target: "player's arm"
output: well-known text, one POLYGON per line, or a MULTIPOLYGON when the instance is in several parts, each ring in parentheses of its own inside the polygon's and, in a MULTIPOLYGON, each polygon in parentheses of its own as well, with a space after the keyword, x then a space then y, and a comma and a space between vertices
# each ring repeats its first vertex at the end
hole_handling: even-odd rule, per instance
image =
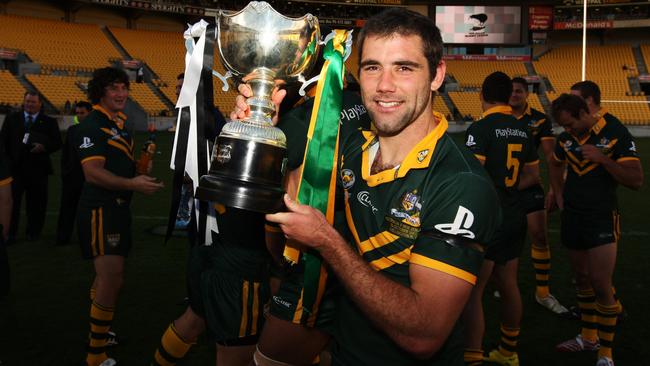
POLYGON ((615 160, 603 154, 600 149, 599 149, 593 145, 586 144, 582 146, 582 154, 584 158, 599 164, 606 169, 609 174, 619 183, 629 188, 637 190, 642 186, 644 180, 642 167, 639 159, 635 157, 623 157, 615 160))
POLYGON ((471 292, 471 284, 453 276, 417 264, 410 266, 411 287, 404 286, 375 271, 356 253, 327 221, 320 211, 285 198, 288 212, 267 215, 268 220, 278 223, 287 237, 318 250, 347 290, 347 293, 363 312, 384 332, 403 349, 417 357, 426 358, 437 352, 444 343, 459 316, 461 311, 471 292))
MULTIPOLYGON (((284 263, 283 254, 285 245, 287 244, 287 239, 282 231, 279 227, 269 224, 265 225, 267 251, 269 251, 276 263, 280 264, 284 263)), ((286 190, 288 195, 293 199, 297 196, 297 192, 300 178, 301 166, 297 169, 291 170, 288 174, 286 181, 286 190)), ((289 245, 294 245, 298 243, 292 243, 289 245)))
POLYGON ((87 159, 82 162, 82 167, 86 181, 97 186, 110 190, 120 191, 123 190, 134 191, 146 194, 152 194, 164 186, 162 182, 157 182, 155 178, 144 175, 139 175, 133 178, 127 178, 118 176, 105 169, 105 158, 100 158, 92 159, 87 159))
MULTIPOLYGON (((566 162, 558 157, 554 154, 548 165, 548 171, 552 194, 549 191, 549 197, 554 198, 555 204, 561 209, 563 209, 563 192, 565 177, 566 166, 566 162)), ((546 205, 548 209, 551 209, 552 207, 551 203, 547 202, 546 205)))

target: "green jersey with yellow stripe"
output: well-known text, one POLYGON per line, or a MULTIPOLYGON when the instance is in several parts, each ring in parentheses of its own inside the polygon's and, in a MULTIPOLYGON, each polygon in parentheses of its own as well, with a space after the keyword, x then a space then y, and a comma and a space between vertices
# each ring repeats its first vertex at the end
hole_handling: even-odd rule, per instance
POLYGON ((580 147, 588 143, 600 149, 603 154, 618 162, 628 160, 638 160, 639 158, 633 138, 625 126, 614 115, 604 112, 596 123, 584 137, 579 138, 567 132, 561 133, 557 139, 554 154, 556 160, 568 163, 567 174, 563 195, 565 209, 570 211, 608 213, 618 208, 616 190, 618 183, 606 169, 599 164, 583 158, 580 147))
POLYGON ((535 146, 528 128, 520 123, 512 114, 512 109, 508 106, 496 106, 485 111, 484 116, 481 120, 475 122, 466 130, 466 146, 478 159, 484 162, 484 167, 492 179, 504 207, 517 207, 520 200, 520 193, 518 185, 522 168, 527 164, 538 164, 539 162, 535 146))
POLYGON ((545 114, 527 105, 525 112, 521 116, 517 117, 518 120, 526 125, 533 138, 536 150, 538 150, 543 140, 555 140, 552 129, 552 124, 545 114))
MULTIPOLYGON (((108 113, 97 104, 93 110, 79 127, 75 142, 81 163, 91 160, 100 159, 105 161, 104 169, 120 177, 129 178, 135 177, 135 164, 133 156, 133 139, 123 125, 126 118, 125 114, 119 113, 115 120, 111 119, 108 113)), ((99 206, 114 200, 130 202, 132 191, 115 191, 106 189, 85 181, 79 203, 89 206, 99 206)))
MULTIPOLYGON (((372 131, 356 131, 348 136, 342 136, 341 147, 340 183, 345 190, 346 216, 351 235, 350 240, 363 258, 375 270, 405 286, 410 286, 409 268, 413 263, 440 271, 474 284, 482 263, 483 252, 470 243, 487 243, 499 223, 500 213, 498 199, 489 177, 467 150, 458 146, 446 133, 448 125, 443 116, 435 113, 438 124, 433 131, 416 145, 398 167, 371 175, 371 166, 379 149, 379 140, 372 131), (462 244, 450 239, 458 239, 462 244)), ((389 337, 379 330, 346 295, 339 299, 337 313, 339 317, 333 352, 333 364, 358 365, 417 365, 462 364, 463 343, 458 328, 454 330, 441 350, 429 360, 418 360, 395 344, 389 337)))

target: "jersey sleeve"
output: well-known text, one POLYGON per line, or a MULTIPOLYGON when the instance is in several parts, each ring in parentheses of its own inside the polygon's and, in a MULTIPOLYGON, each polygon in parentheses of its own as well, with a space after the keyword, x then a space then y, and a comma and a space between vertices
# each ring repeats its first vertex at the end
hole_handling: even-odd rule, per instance
POLYGON ((614 160, 619 161, 631 160, 635 159, 639 159, 639 157, 634 139, 627 129, 623 129, 620 137, 614 148, 614 152, 613 156, 614 160))
POLYGON ((80 161, 82 164, 86 161, 97 159, 106 159, 107 139, 107 135, 95 125, 90 123, 92 121, 86 121, 86 123, 80 125, 80 126, 74 137, 74 146, 78 153, 80 161))
POLYGON ((431 193, 432 200, 423 204, 422 212, 427 214, 422 217, 422 229, 412 249, 410 262, 450 274, 475 285, 480 270, 484 254, 480 247, 488 243, 501 221, 501 210, 497 195, 491 182, 487 177, 474 173, 458 173, 440 188, 431 193))
POLYGON ((554 139, 554 136, 550 119, 548 119, 546 115, 542 114, 541 113, 541 118, 540 123, 541 123, 539 131, 539 136, 540 140, 554 139))
POLYGON ((564 149, 563 146, 566 140, 566 133, 561 133, 556 140, 554 151, 554 159, 560 162, 564 162, 566 159, 566 154, 564 149))
POLYGON ((475 122, 467 128, 466 134, 465 145, 479 160, 483 161, 486 159, 488 142, 486 137, 481 128, 480 122, 475 122))

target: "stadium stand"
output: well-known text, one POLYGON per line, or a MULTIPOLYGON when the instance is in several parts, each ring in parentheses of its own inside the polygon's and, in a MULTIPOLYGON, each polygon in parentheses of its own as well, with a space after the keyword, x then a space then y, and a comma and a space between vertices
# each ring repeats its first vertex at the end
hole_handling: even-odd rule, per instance
POLYGON ((447 72, 459 82, 461 88, 480 88, 486 76, 497 70, 504 72, 511 77, 524 76, 528 74, 526 69, 522 62, 508 61, 479 61, 465 60, 461 61, 451 60, 446 60, 447 72))
POLYGON ((3 85, 0 88, 0 104, 4 104, 10 106, 20 105, 23 101, 23 96, 26 90, 9 71, 5 70, 0 70, 0 85, 3 85))
POLYGON ((463 117, 468 116, 475 120, 479 119, 482 113, 480 100, 479 97, 479 92, 475 91, 468 91, 466 92, 450 92, 448 93, 452 101, 463 117))
POLYGON ((54 107, 63 111, 66 101, 72 103, 75 101, 87 100, 87 97, 80 87, 81 84, 86 84, 88 80, 73 76, 56 75, 34 74, 25 75, 29 82, 33 84, 54 107))
POLYGON ((120 54, 111 44, 97 25, 80 24, 10 15, 0 15, 0 46, 22 50, 32 61, 41 65, 45 70, 56 69, 70 71, 87 71, 95 68, 109 66, 110 59, 120 58, 120 54))

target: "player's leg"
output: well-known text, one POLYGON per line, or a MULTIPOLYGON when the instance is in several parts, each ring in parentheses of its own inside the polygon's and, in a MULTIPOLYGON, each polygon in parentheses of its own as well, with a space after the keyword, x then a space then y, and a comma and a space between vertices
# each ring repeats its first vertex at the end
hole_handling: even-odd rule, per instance
MULTIPOLYGON (((189 350, 196 342, 198 338, 205 330, 205 322, 203 318, 195 313, 189 305, 183 314, 169 325, 163 335, 159 346, 155 353, 152 365, 157 366, 173 366, 186 355, 189 350)), ((224 363, 220 365, 228 365, 228 363, 224 363)))
POLYGON ((500 340, 498 348, 489 353, 488 361, 506 365, 518 365, 517 345, 519 337, 522 312, 522 302, 517 282, 518 258, 514 258, 501 265, 496 265, 494 269, 494 277, 501 294, 501 304, 500 315, 501 319, 500 330, 500 340))
POLYGON ((615 329, 619 308, 613 295, 612 288, 612 278, 616 261, 616 254, 617 246, 615 242, 609 244, 601 245, 588 250, 589 279, 595 292, 596 302, 596 312, 598 327, 598 337, 600 341, 600 348, 598 351, 599 358, 605 357, 612 361, 612 345, 615 333, 615 329))
POLYGON ((476 284, 473 289, 469 299, 462 314, 463 322, 465 326, 465 344, 464 359, 467 365, 480 365, 483 360, 483 356, 482 343, 485 330, 485 325, 482 301, 484 290, 491 277, 495 264, 493 260, 485 259, 482 265, 476 284))

